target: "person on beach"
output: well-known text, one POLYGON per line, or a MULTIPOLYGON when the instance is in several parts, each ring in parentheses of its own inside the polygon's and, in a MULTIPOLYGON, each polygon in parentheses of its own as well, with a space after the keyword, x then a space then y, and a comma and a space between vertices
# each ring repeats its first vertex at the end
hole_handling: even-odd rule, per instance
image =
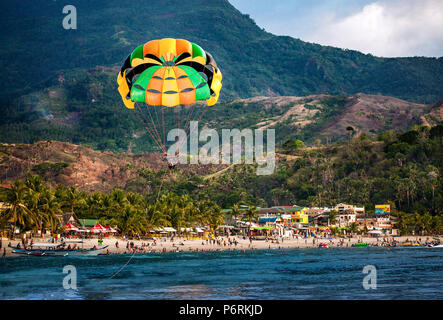
POLYGON ((5 258, 6 256, 6 248, 3 249, 3 253, 2 257, 5 258))

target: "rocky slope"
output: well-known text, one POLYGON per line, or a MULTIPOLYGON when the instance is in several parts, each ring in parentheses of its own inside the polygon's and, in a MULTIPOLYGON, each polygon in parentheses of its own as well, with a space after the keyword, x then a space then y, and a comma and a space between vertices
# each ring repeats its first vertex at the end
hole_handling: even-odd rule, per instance
MULTIPOLYGON (((175 180, 174 175, 169 173, 167 166, 161 154, 144 154, 140 155, 126 154, 114 154, 110 152, 95 151, 90 148, 65 142, 51 141, 42 141, 32 144, 0 144, 0 183, 10 183, 30 173, 38 174, 53 185, 60 184, 68 186, 72 185, 82 190, 89 191, 109 191, 116 188, 141 192, 150 192, 149 172, 163 170, 165 173, 164 177, 169 180, 175 180)), ((210 174, 226 166, 220 165, 203 166, 187 165, 179 165, 176 169, 177 173, 190 175, 197 174, 203 175, 210 174)))
POLYGON ((400 131, 405 131, 414 124, 420 124, 422 115, 428 118, 442 110, 434 106, 413 103, 392 97, 359 93, 348 97, 339 97, 327 95, 313 95, 305 97, 258 97, 236 101, 247 107, 251 105, 260 105, 270 116, 264 118, 255 125, 259 128, 276 128, 276 131, 285 130, 288 136, 294 136, 305 137, 309 139, 318 139, 332 141, 346 137, 347 133, 346 128, 351 125, 357 134, 364 133, 368 135, 377 134, 389 129, 400 131), (274 108, 281 112, 269 111, 274 108))

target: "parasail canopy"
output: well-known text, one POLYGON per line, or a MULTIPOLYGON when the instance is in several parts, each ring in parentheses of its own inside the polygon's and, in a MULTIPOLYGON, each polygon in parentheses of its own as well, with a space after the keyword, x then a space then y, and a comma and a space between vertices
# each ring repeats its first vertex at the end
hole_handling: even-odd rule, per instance
POLYGON ((195 43, 182 39, 165 38, 150 41, 135 48, 128 56, 122 66, 117 78, 118 90, 125 105, 128 109, 133 109, 154 141, 162 151, 166 153, 165 132, 165 125, 170 119, 165 119, 165 107, 179 107, 178 112, 174 113, 180 128, 184 119, 186 121, 182 127, 186 128, 195 115, 193 108, 188 108, 187 118, 181 116, 182 106, 191 105, 198 101, 205 100, 208 106, 212 106, 217 102, 222 85, 222 75, 212 55, 195 43), (156 113, 159 107, 161 111, 161 117, 156 113))

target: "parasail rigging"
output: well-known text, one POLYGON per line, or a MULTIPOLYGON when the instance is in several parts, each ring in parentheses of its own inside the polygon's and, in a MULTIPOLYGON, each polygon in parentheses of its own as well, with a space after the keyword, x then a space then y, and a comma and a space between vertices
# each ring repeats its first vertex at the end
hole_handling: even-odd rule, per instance
MULTIPOLYGON (((117 78, 118 90, 125 106, 129 109, 133 110, 153 141, 166 156, 167 152, 166 145, 166 128, 176 127, 185 131, 189 137, 190 122, 196 119, 200 120, 208 108, 201 105, 198 109, 198 101, 206 100, 207 107, 217 103, 222 85, 222 75, 213 57, 198 45, 183 39, 166 38, 150 41, 134 49, 124 62, 117 78)), ((173 165, 169 164, 169 169, 173 169, 173 165)))

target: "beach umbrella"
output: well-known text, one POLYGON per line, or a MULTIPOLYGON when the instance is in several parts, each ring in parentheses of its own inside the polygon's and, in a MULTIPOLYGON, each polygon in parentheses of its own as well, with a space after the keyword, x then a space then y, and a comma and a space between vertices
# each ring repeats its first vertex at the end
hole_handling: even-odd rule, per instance
POLYGON ((98 223, 93 227, 96 228, 99 230, 105 230, 105 228, 98 223))
POLYGON ((114 229, 110 226, 106 226, 105 228, 106 232, 111 233, 115 233, 118 231, 114 229))
POLYGON ((84 229, 80 229, 76 231, 79 232, 84 233, 88 233, 91 231, 88 229, 82 228, 84 229))
POLYGON ((65 230, 66 231, 78 231, 79 229, 70 223, 68 223, 64 226, 65 230))
POLYGON ((106 232, 106 229, 103 227, 102 227, 98 222, 95 226, 89 229, 90 230, 95 233, 106 232))

